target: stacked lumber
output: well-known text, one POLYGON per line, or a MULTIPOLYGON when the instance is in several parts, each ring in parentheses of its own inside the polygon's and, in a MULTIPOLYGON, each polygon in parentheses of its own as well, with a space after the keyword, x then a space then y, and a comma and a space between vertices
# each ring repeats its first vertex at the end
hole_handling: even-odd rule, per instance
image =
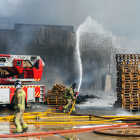
POLYGON ((116 59, 117 65, 116 63, 117 71, 117 103, 118 107, 121 107, 126 110, 136 110, 140 109, 140 54, 118 54, 116 55, 116 59))
POLYGON ((50 105, 65 105, 66 103, 66 99, 65 101, 64 96, 66 89, 67 88, 63 85, 59 83, 57 84, 55 84, 52 89, 53 90, 48 90, 47 95, 47 104, 50 105))

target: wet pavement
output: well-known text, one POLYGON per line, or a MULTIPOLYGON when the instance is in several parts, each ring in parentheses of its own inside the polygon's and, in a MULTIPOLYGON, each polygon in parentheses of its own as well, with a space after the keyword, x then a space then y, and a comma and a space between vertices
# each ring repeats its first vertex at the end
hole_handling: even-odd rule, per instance
MULTIPOLYGON (((92 132, 76 132, 63 135, 65 134, 46 135, 40 136, 27 137, 9 138, 0 138, 0 140, 15 140, 19 139, 24 140, 91 140, 95 139, 96 140, 124 140, 128 139, 135 140, 140 139, 140 138, 136 137, 137 138, 128 137, 124 137, 108 136, 96 134, 92 132)), ((109 107, 94 107, 90 106, 76 105, 76 107, 77 113, 82 114, 92 114, 101 116, 118 115, 139 115, 140 113, 140 112, 135 112, 123 111, 125 110, 109 107)), ((63 125, 65 124, 57 125, 46 125, 44 124, 40 125, 28 124, 29 130, 28 134, 29 133, 47 132, 52 131, 66 130, 80 128, 87 128, 92 126, 96 126, 93 124, 83 124, 81 125, 77 124, 63 125)), ((15 127, 13 123, 13 122, 4 121, 0 121, 0 135, 3 134, 12 134, 12 132, 15 132, 15 127)), ((25 112, 44 112, 49 109, 52 108, 54 108, 54 106, 49 106, 42 104, 32 104, 32 108, 27 108, 25 112)), ((0 108, 0 117, 2 117, 9 116, 14 114, 14 111, 10 110, 5 106, 0 108)), ((29 119, 31 120, 26 120, 35 122, 42 121, 44 122, 49 120, 43 119, 44 120, 29 119)))

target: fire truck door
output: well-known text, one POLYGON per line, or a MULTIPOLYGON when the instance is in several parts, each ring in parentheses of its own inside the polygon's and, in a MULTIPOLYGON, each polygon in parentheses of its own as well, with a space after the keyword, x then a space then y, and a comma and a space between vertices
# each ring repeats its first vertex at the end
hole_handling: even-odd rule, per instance
POLYGON ((28 88, 27 91, 27 102, 35 102, 35 88, 28 88))
POLYGON ((4 89, 0 89, 0 104, 5 104, 3 103, 7 104, 5 103, 10 103, 10 89, 8 88, 4 89))

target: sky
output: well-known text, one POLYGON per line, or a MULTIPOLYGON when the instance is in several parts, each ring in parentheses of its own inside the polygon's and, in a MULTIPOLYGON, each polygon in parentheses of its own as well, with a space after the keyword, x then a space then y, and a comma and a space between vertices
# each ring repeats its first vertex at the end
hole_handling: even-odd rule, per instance
POLYGON ((8 19, 4 19, 1 17, 6 17, 10 19, 10 29, 14 29, 14 23, 31 24, 54 25, 59 25, 74 26, 75 33, 77 29, 86 19, 89 15, 93 20, 95 20, 114 35, 116 35, 118 48, 126 49, 135 48, 139 51, 140 41, 140 0, 0 0, 0 29, 5 28, 9 28, 9 23, 8 19))

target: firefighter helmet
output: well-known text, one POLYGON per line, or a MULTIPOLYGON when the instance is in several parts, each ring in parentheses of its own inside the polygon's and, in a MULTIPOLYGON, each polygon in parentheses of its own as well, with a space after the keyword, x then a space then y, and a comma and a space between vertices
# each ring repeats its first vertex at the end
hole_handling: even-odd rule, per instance
POLYGON ((77 83, 75 83, 71 86, 74 88, 77 88, 77 83))
POLYGON ((15 83, 15 88, 21 88, 22 86, 22 82, 20 80, 16 80, 15 83))
POLYGON ((15 89, 22 88, 22 85, 18 84, 14 87, 17 88, 15 89))

